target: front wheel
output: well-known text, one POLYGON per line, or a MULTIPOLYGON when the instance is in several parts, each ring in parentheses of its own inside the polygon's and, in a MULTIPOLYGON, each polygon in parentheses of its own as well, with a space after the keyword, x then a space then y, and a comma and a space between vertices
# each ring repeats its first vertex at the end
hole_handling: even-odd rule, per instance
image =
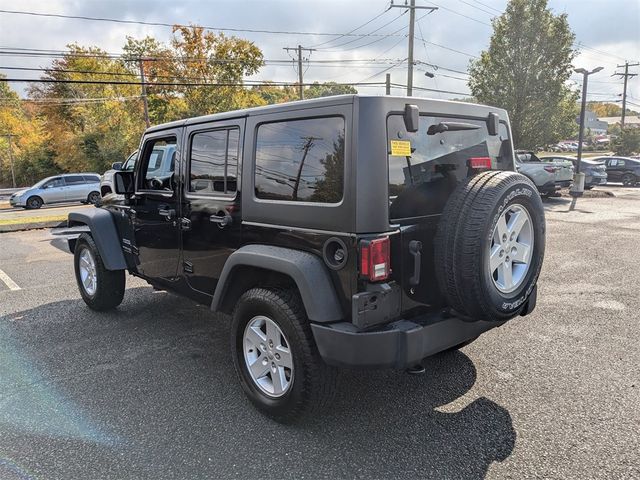
POLYGON ((98 249, 92 237, 84 232, 78 239, 74 251, 74 263, 76 279, 80 293, 85 303, 92 309, 98 311, 113 309, 121 303, 124 296, 125 286, 125 275, 124 270, 107 270, 104 265, 98 249))
POLYGON ((87 198, 87 203, 95 205, 97 205, 101 198, 101 196, 99 192, 95 191, 89 194, 87 198))
POLYGON ((33 197, 29 197, 26 203, 26 208, 29 209, 39 209, 43 205, 43 201, 40 197, 36 196, 31 196, 33 197))
POLYGON ((336 371, 324 363, 317 350, 301 300, 296 290, 255 288, 244 293, 239 300, 233 315, 231 331, 231 346, 234 365, 243 390, 250 400, 260 411, 277 421, 285 423, 292 422, 305 414, 323 407, 331 400, 335 389, 336 371))
POLYGON ((624 186, 629 187, 634 186, 637 182, 637 178, 632 174, 628 173, 623 176, 622 181, 624 186))

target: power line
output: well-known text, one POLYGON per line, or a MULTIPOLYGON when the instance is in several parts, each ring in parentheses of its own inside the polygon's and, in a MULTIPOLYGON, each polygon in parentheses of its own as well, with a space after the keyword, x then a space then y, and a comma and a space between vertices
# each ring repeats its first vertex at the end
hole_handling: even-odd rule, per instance
POLYGON ((500 15, 500 14, 504 13, 500 10, 495 8, 496 7, 491 6, 479 1, 480 0, 472 0, 472 1, 496 12, 500 15))
POLYGON ((342 34, 337 37, 318 44, 313 45, 309 48, 316 48, 323 45, 336 41, 349 35, 371 23, 379 18, 386 13, 389 9, 386 9, 368 21, 364 23, 350 31, 345 34, 342 34))
POLYGON ((367 34, 343 33, 314 32, 258 29, 247 29, 224 27, 205 26, 189 25, 173 23, 140 21, 116 19, 105 17, 96 17, 47 13, 26 11, 6 10, 0 10, 0 13, 33 16, 83 20, 88 21, 92 21, 107 22, 123 24, 144 25, 149 26, 189 28, 200 27, 206 30, 270 34, 293 35, 324 36, 352 36, 357 37, 372 36, 367 34))
POLYGON ((446 7, 444 7, 432 1, 429 2, 431 3, 442 9, 450 12, 454 14, 468 19, 481 24, 491 27, 492 25, 488 23, 478 19, 459 12, 450 8, 446 7))
MULTIPOLYGON (((298 83, 286 82, 239 83, 226 82, 216 83, 190 83, 168 82, 161 82, 153 83, 145 82, 150 86, 169 86, 200 87, 237 87, 260 86, 291 86, 298 85, 298 83)), ((80 84, 126 85, 135 85, 139 86, 141 82, 125 81, 82 80, 43 79, 32 79, 0 78, 0 81, 5 82, 38 83, 57 83, 80 84)), ((384 85, 384 82, 357 82, 355 83, 335 83, 335 85, 344 86, 375 86, 384 85)), ((312 83, 304 83, 303 86, 310 86, 315 85, 312 83)))
MULTIPOLYGON (((401 13, 386 23, 372 31, 365 36, 370 36, 381 30, 392 23, 393 23, 404 15, 406 11, 401 13)), ((343 43, 337 45, 333 45, 328 48, 323 48, 318 50, 328 51, 331 49, 339 48, 346 45, 350 44, 362 39, 360 38, 355 38, 343 43)), ((393 35, 399 31, 399 30, 389 35, 383 35, 382 34, 383 38, 387 38, 393 35)), ((361 46, 355 47, 360 48, 361 46)), ((334 51, 336 50, 331 50, 334 51)))

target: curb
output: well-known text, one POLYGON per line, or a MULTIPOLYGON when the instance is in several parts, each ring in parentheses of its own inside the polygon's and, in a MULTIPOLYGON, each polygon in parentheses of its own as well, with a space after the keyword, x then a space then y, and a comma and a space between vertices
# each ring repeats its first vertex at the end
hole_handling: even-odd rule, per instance
POLYGON ((0 233, 2 233, 40 229, 62 227, 67 227, 67 220, 54 220, 52 221, 47 221, 27 223, 16 224, 8 225, 0 225, 0 233))

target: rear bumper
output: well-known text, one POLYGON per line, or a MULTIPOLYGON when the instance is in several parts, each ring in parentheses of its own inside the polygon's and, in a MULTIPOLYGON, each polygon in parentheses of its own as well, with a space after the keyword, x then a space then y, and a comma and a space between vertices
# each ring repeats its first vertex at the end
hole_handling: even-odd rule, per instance
POLYGON ((500 326, 505 322, 464 321, 456 317, 445 318, 442 314, 409 319, 399 320, 388 325, 384 329, 360 333, 352 323, 344 322, 326 325, 312 324, 312 329, 320 354, 326 363, 335 366, 369 368, 395 368, 400 369, 415 365, 425 358, 471 339, 493 328, 500 326))
POLYGON ((547 194, 552 194, 554 193, 561 188, 560 185, 553 181, 549 181, 549 182, 537 187, 540 193, 547 194))
POLYGON ((556 186, 560 188, 565 188, 570 186, 572 182, 572 180, 561 180, 563 181, 559 181, 555 182, 556 186))

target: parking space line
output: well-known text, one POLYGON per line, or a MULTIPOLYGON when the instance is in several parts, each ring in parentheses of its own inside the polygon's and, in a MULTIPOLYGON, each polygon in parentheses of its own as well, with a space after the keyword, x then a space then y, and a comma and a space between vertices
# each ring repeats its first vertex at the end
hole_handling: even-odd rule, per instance
POLYGON ((20 289, 22 288, 18 286, 4 271, 0 269, 0 280, 12 291, 22 290, 20 289))

